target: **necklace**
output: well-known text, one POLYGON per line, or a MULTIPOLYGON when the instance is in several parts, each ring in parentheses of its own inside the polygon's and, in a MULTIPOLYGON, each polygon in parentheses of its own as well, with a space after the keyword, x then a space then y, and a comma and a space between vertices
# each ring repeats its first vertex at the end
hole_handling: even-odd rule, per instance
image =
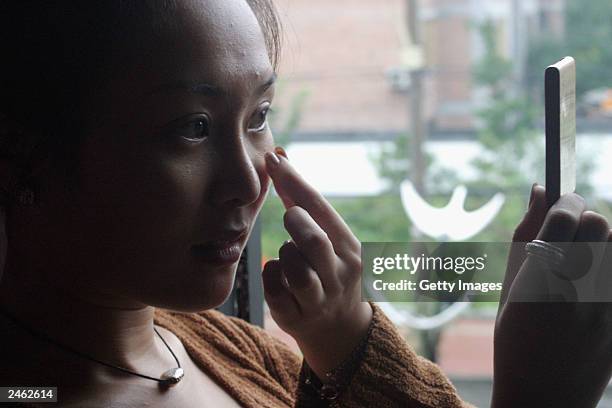
POLYGON ((23 324, 11 315, 0 309, 0 313, 17 325, 25 330, 34 337, 44 340, 66 351, 76 354, 83 358, 88 359, 112 368, 134 375, 159 382, 160 386, 169 387, 174 385, 181 381, 184 376, 184 370, 182 369, 179 361, 175 354, 155 327, 154 330, 168 349, 174 358, 178 366, 178 367, 170 369, 161 374, 161 378, 152 377, 134 372, 125 368, 108 363, 89 356, 72 348, 47 337, 23 324))

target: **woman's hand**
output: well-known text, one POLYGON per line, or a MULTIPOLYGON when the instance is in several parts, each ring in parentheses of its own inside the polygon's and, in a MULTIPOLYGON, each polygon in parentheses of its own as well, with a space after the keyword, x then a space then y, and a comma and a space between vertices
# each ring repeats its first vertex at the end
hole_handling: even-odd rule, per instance
POLYGON ((372 310, 369 304, 361 301, 361 244, 340 216, 328 202, 295 171, 286 158, 270 152, 266 154, 266 168, 285 206, 284 225, 292 239, 284 243, 279 251, 279 259, 267 262, 263 271, 264 294, 274 319, 280 327, 294 337, 309 365, 319 378, 324 380, 324 374, 340 365, 366 333, 372 317, 372 310))
MULTIPOLYGON (((573 302, 520 302, 525 299, 550 293, 551 272, 542 269, 535 258, 525 256, 524 243, 537 239, 549 242, 602 242, 601 246, 611 240, 609 227, 604 217, 585 209, 584 199, 575 194, 564 195, 547 212, 544 187, 534 185, 529 210, 514 234, 495 331, 493 407, 595 407, 609 381, 612 370, 612 303, 573 302)), ((605 245, 606 250, 599 266, 596 258, 589 272, 598 271, 597 280, 610 284, 612 255, 605 245)), ((554 279, 562 293, 572 295, 571 282, 554 279)), ((607 286, 608 293, 612 292, 612 286, 607 286)))

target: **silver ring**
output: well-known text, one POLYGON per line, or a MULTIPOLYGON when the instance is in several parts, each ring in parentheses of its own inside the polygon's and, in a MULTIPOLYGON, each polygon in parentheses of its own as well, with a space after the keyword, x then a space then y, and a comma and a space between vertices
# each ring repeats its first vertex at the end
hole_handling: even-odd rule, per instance
POLYGON ((567 255, 565 250, 551 243, 540 240, 533 240, 525 245, 525 250, 528 255, 532 255, 542 260, 557 274, 565 262, 567 255))
POLYGON ((564 249, 560 247, 549 242, 544 241, 536 239, 535 239, 530 242, 548 248, 555 251, 561 255, 563 256, 567 256, 567 251, 564 249))

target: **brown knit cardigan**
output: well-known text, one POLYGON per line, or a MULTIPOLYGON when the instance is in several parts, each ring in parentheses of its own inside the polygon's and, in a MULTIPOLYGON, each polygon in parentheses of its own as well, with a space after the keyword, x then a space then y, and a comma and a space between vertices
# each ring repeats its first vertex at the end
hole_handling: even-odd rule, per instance
POLYGON ((332 404, 328 405, 323 401, 315 397, 303 380, 303 359, 278 340, 262 329, 237 318, 227 316, 215 310, 187 314, 156 309, 155 323, 168 329, 178 336, 195 362, 214 380, 244 407, 260 408, 267 407, 365 407, 369 408, 386 407, 426 407, 445 408, 472 407, 460 399, 455 389, 437 365, 417 355, 401 336, 393 324, 375 303, 371 303, 374 311, 371 329, 363 354, 349 384, 332 404))
MULTIPOLYGON (((349 383, 334 401, 329 403, 319 398, 310 385, 305 382, 305 366, 302 358, 289 349, 286 345, 260 328, 238 318, 227 316, 215 310, 192 313, 182 313, 159 309, 155 311, 155 323, 170 330, 181 340, 192 359, 215 381, 243 406, 249 408, 306 407, 387 408, 468 408, 473 406, 461 400, 455 389, 437 365, 417 355, 401 336, 393 324, 375 303, 371 303, 374 313, 369 333, 349 383)), ((22 407, 37 406, 23 403, 22 407)))

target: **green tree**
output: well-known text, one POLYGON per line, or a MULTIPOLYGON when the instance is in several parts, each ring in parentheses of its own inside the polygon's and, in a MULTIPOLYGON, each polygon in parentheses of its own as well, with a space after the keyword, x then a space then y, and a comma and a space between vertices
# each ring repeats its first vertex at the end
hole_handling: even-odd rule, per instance
POLYGON ((410 161, 408 157, 408 152, 409 138, 407 134, 403 133, 398 136, 392 143, 387 145, 382 144, 377 152, 373 153, 369 153, 369 159, 375 166, 380 177, 386 181, 388 191, 393 192, 397 192, 402 181, 407 178, 410 161))
POLYGON ((612 48, 609 43, 612 38, 612 2, 608 0, 566 0, 566 5, 564 13, 565 28, 563 37, 543 36, 531 38, 528 59, 528 84, 531 89, 542 90, 543 72, 545 67, 567 55, 573 56, 577 62, 577 94, 582 95, 586 91, 602 87, 609 87, 612 82, 612 48))
MULTIPOLYGON (((270 126, 273 130, 274 134, 275 144, 286 148, 291 142, 293 133, 299 126, 307 99, 309 95, 309 91, 305 89, 301 89, 292 97, 286 105, 271 109, 269 116, 270 126)), ((264 226, 262 234, 262 253, 265 258, 276 257, 278 249, 285 240, 290 238, 283 226, 282 220, 284 211, 284 208, 278 199, 272 199, 272 194, 270 193, 262 208, 260 217, 264 226)), ((286 83, 280 79, 277 83, 276 94, 282 94, 285 90, 286 83)))
POLYGON ((542 112, 531 99, 517 87, 512 74, 512 63, 500 53, 497 43, 497 28, 492 21, 487 21, 478 26, 479 33, 483 41, 485 51, 481 60, 476 63, 473 69, 474 82, 488 92, 488 99, 485 106, 476 113, 479 124, 476 135, 484 152, 472 162, 480 175, 474 183, 481 189, 494 187, 503 191, 524 191, 534 180, 534 168, 536 177, 542 174, 541 158, 543 157, 543 145, 537 141, 538 133, 535 122, 542 112))
MULTIPOLYGON (((410 148, 410 135, 406 133, 402 133, 390 143, 382 144, 377 151, 368 155, 370 161, 374 164, 380 177, 387 182, 386 194, 397 194, 402 181, 409 179, 410 160, 409 156, 410 148)), ((453 170, 446 167, 441 163, 437 162, 431 154, 425 153, 425 162, 427 170, 425 177, 426 191, 431 195, 448 192, 454 188, 459 181, 457 175, 453 170)))
MULTIPOLYGON (((529 95, 528 89, 520 87, 512 76, 512 63, 500 54, 496 41, 496 26, 490 21, 477 26, 485 47, 484 57, 474 65, 474 78, 477 85, 488 91, 489 97, 486 106, 476 113, 480 123, 477 133, 477 138, 484 151, 473 163, 478 172, 478 178, 470 184, 477 189, 488 191, 503 191, 507 196, 506 204, 494 222, 476 238, 486 241, 507 241, 524 211, 525 201, 531 185, 534 181, 544 183, 545 159, 543 131, 537 124, 543 117, 543 103, 529 95)), ((588 199, 592 198, 593 189, 589 181, 594 165, 591 159, 591 152, 583 152, 577 156, 577 182, 576 191, 588 199)), ((547 66, 557 58, 550 58, 550 54, 543 53, 544 58, 548 58, 547 66)), ((544 68, 541 68, 540 82, 542 83, 544 68)))
MULTIPOLYGON (((269 116, 270 126, 274 132, 275 144, 287 147, 291 141, 292 135, 299 125, 301 121, 305 103, 306 103, 310 92, 306 89, 301 89, 292 97, 286 107, 276 107, 270 110, 269 116), (285 108, 286 108, 288 113, 284 114, 285 108)), ((286 82, 282 80, 278 80, 276 90, 277 94, 281 94, 285 91, 286 82)))

